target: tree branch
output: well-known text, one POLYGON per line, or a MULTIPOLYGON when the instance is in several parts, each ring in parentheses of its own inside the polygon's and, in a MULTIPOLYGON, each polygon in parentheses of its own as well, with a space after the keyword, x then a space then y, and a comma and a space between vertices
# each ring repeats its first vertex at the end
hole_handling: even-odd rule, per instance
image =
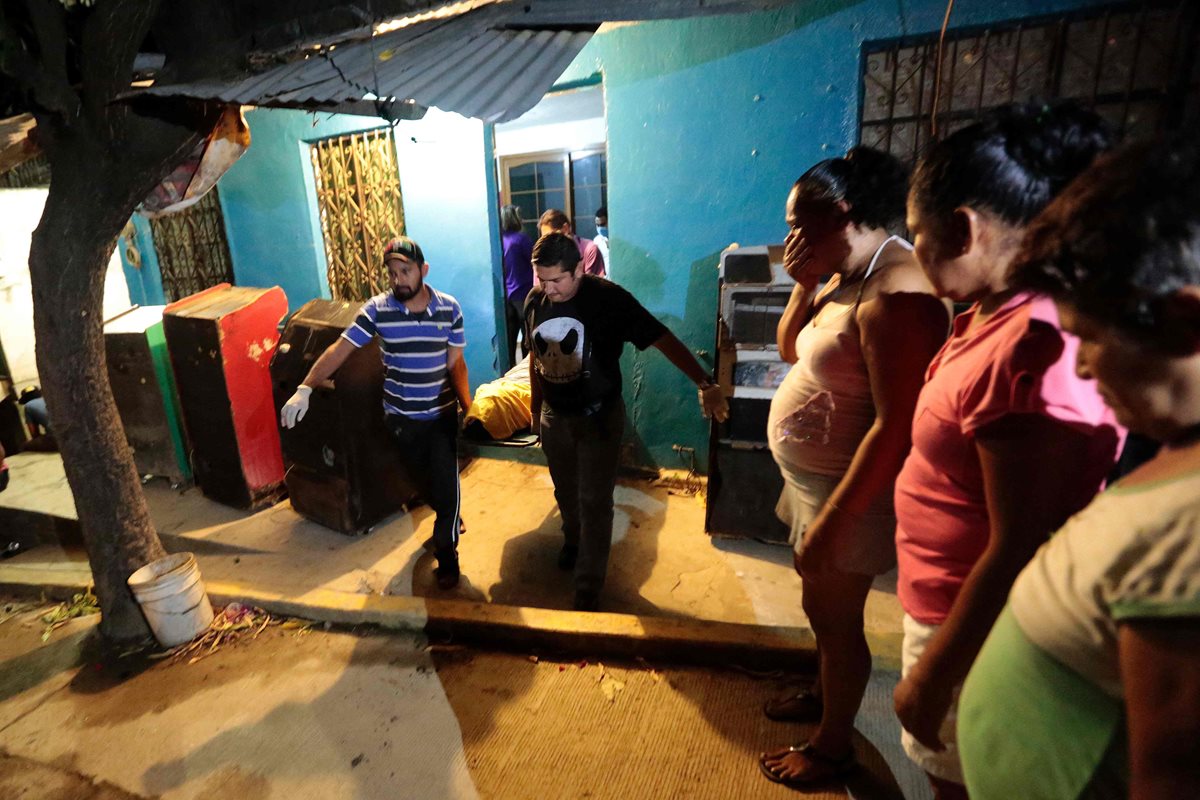
POLYGON ((92 7, 83 26, 81 66, 84 108, 93 123, 109 137, 115 136, 114 121, 108 113, 113 100, 119 93, 128 90, 133 73, 133 62, 159 8, 159 0, 105 0, 92 7))
POLYGON ((57 0, 25 0, 25 5, 32 23, 40 56, 41 67, 54 80, 70 86, 67 70, 67 56, 68 44, 65 21, 65 11, 63 5, 57 0))
MULTIPOLYGON (((65 72, 59 78, 30 54, 28 38, 14 27, 4 12, 4 7, 0 3, 0 71, 12 77, 30 96, 33 103, 51 113, 67 118, 77 115, 80 104, 79 98, 65 78, 65 72)), ((63 40, 63 65, 65 71, 65 34, 63 40)))

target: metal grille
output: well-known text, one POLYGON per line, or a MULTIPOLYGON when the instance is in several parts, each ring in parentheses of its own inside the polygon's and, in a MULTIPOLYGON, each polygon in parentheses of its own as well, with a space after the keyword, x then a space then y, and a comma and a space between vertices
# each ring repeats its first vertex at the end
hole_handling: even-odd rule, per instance
POLYGON ((381 256, 388 239, 405 232, 404 217, 395 144, 389 127, 314 142, 310 149, 326 255, 328 282, 333 299, 362 301, 386 289, 390 283, 381 256))
POLYGON ((48 187, 50 182, 50 165, 44 156, 38 156, 22 163, 0 174, 0 188, 41 188, 48 187))
MULTIPOLYGON (((1180 127, 1200 117, 1200 61, 1194 56, 1200 41, 1197 24, 1200 14, 1191 0, 1150 1, 1089 10, 1056 17, 1000 23, 982 29, 947 31, 943 53, 941 87, 937 94, 937 139, 970 123, 984 110, 1013 102, 1072 99, 1096 110, 1122 137, 1138 137, 1180 127)), ((938 34, 922 37, 864 43, 860 143, 890 152, 912 163, 934 136, 931 124, 937 68, 938 34)))
POLYGON ((163 292, 169 303, 223 282, 233 283, 232 264, 217 189, 205 193, 197 203, 182 211, 149 220, 162 277, 163 292))

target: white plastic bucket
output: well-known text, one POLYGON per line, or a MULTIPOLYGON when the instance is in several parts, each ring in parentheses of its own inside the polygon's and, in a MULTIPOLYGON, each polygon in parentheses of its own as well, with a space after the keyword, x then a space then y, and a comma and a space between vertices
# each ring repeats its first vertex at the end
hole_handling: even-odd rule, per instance
POLYGON ((207 629, 215 617, 194 556, 190 553, 177 553, 152 562, 134 572, 127 581, 155 637, 162 646, 169 648, 189 641, 207 629))

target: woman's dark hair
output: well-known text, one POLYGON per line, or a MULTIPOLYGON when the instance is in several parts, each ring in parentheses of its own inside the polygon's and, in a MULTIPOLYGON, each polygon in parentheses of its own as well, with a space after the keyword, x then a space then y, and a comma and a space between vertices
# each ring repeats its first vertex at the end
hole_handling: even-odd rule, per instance
POLYGON ((985 114, 979 121, 932 145, 920 160, 914 172, 910 194, 922 214, 945 220, 959 206, 989 211, 1011 225, 1027 224, 1077 175, 1090 165, 1097 155, 1111 147, 1112 137, 1106 124, 1093 113, 1073 104, 1066 103, 1053 106, 1026 104, 1001 107, 985 114))
POLYGON ((502 233, 512 233, 522 231, 522 223, 520 211, 518 207, 514 205, 504 205, 500 211, 500 220, 502 233))
POLYGON ((531 260, 535 266, 544 267, 560 266, 566 272, 573 271, 581 260, 580 252, 573 239, 563 234, 552 232, 539 238, 533 247, 531 260))
POLYGON ((844 202, 850 207, 846 215, 850 222, 869 228, 881 228, 894 231, 903 229, 908 172, 904 164, 892 155, 869 147, 854 147, 845 156, 819 162, 802 175, 793 185, 794 199, 796 203, 833 203, 844 202))
POLYGON ((1152 345, 1169 348, 1183 344, 1173 333, 1164 312, 1172 294, 1183 287, 1200 285, 1200 147, 1192 134, 1135 143, 1103 158, 1071 184, 1028 228, 1022 249, 1011 270, 1016 286, 1050 295, 1101 322, 1109 324, 1152 345))

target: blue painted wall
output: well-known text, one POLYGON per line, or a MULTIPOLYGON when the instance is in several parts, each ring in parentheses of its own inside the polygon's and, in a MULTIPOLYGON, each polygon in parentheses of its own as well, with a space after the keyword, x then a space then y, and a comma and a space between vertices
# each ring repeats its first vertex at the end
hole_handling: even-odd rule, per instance
MULTIPOLYGON (((811 163, 843 152, 856 142, 862 41, 937 32, 945 10, 944 0, 807 0, 771 12, 623 26, 597 35, 562 76, 559 85, 603 74, 609 142, 609 207, 613 254, 622 282, 710 365, 715 333, 718 254, 732 242, 751 244, 783 240, 783 203, 789 186, 811 163)), ((479 122, 432 110, 425 120, 401 123, 395 129, 408 230, 422 245, 431 264, 430 283, 459 297, 467 320, 467 359, 473 386, 496 375, 499 285, 496 194, 490 131, 479 122)), ((293 309, 315 296, 328 296, 323 249, 305 141, 379 126, 377 119, 258 109, 247 115, 254 141, 249 151, 219 183, 237 283, 284 286, 293 309)), ((708 427, 699 414, 694 389, 659 353, 653 352, 625 356, 626 393, 638 462, 659 466, 681 466, 672 444, 693 447, 703 467, 708 427)), ((1091 0, 957 0, 951 27, 967 27, 1102 3, 1091 0)), ((161 302, 161 288, 145 266, 132 280, 151 302, 161 302)))
POLYGON ((135 213, 131 219, 133 228, 132 235, 121 237, 118 242, 118 248, 130 296, 130 303, 138 305, 164 305, 166 301, 162 285, 161 272, 149 222, 147 219, 135 213), (136 267, 128 256, 130 248, 136 249, 138 261, 136 267))
MULTIPOLYGON (((407 232, 421 244, 430 268, 428 283, 456 296, 463 306, 468 342, 466 356, 472 387, 495 377, 497 308, 493 288, 497 285, 493 265, 499 258, 498 226, 490 133, 481 122, 431 110, 423 120, 400 123, 394 128, 407 232)), ((283 110, 257 109, 246 114, 253 144, 219 181, 219 191, 236 284, 246 286, 282 286, 293 311, 315 297, 330 297, 308 142, 321 138, 381 127, 381 119, 283 110)), ((144 268, 137 270, 125 264, 133 302, 163 302, 161 280, 147 222, 134 216, 144 268)))
MULTIPOLYGON (((783 241, 783 206, 790 184, 812 163, 848 150, 857 140, 860 58, 862 41, 938 31, 945 11, 945 0, 807 0, 772 12, 624 26, 596 35, 559 81, 567 83, 600 71, 604 77, 608 136, 608 199, 612 254, 623 284, 695 351, 712 351, 715 337, 716 271, 720 251, 733 242, 749 244, 783 241)), ((693 386, 656 352, 625 356, 626 398, 643 462, 663 466, 682 465, 671 444, 693 447, 703 462, 708 428, 699 413, 693 386)), ((957 0, 951 27, 969 26, 1093 4, 1068 0, 957 0)))

